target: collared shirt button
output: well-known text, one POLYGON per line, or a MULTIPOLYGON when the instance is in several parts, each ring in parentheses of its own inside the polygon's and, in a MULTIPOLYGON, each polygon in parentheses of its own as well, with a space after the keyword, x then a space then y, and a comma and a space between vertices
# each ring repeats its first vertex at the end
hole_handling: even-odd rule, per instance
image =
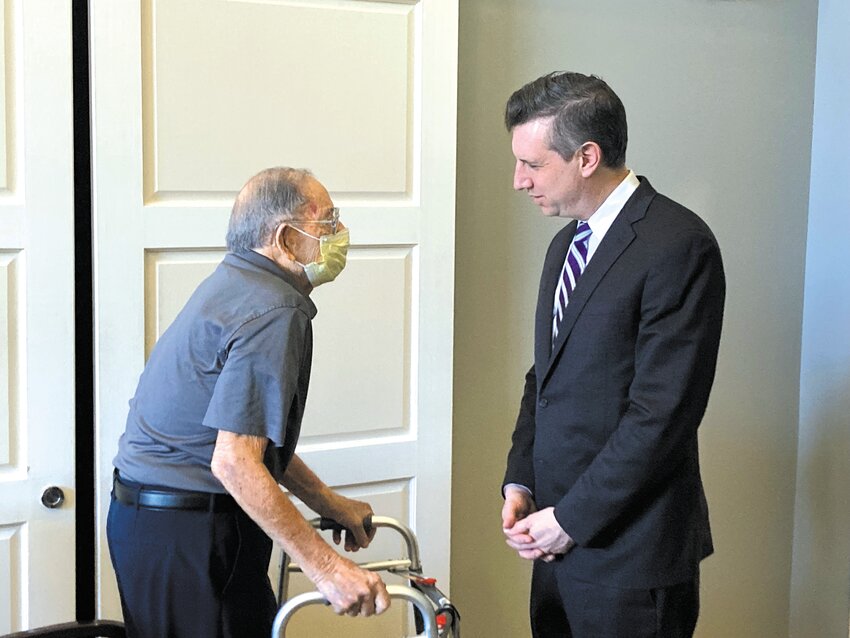
POLYGON ((544 398, 540 398, 539 403, 538 403, 540 407, 544 408, 548 406, 548 399, 544 398))

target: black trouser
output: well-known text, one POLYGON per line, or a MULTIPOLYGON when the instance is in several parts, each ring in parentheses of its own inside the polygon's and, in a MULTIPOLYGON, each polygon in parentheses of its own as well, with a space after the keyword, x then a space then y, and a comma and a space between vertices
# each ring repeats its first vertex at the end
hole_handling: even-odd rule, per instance
MULTIPOLYGON (((276 609, 275 598, 267 575, 272 543, 262 530, 230 499, 210 495, 208 509, 151 509, 138 503, 129 504, 125 488, 121 501, 116 500, 114 489, 107 522, 107 535, 112 561, 117 577, 128 638, 269 638, 276 609)), ((125 486, 144 494, 144 487, 124 481, 125 486)))
POLYGON ((547 563, 539 560, 534 563, 531 594, 531 623, 534 638, 692 638, 699 611, 699 578, 669 587, 643 590, 618 588, 574 580, 557 570, 557 563, 547 563))

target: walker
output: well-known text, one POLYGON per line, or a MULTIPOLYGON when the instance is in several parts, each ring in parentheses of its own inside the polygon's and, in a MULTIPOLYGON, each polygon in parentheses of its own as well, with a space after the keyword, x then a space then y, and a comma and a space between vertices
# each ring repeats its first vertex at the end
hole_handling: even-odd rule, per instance
MULTIPOLYGON (((384 571, 407 578, 410 586, 388 585, 387 590, 391 598, 407 600, 413 607, 416 636, 423 638, 460 638, 460 616, 454 605, 436 586, 436 579, 423 576, 417 539, 411 529, 397 520, 389 517, 373 516, 366 524, 367 528, 391 528, 400 534, 405 542, 407 550, 407 558, 359 563, 360 568, 372 571, 384 571)), ((309 592, 288 599, 289 574, 302 571, 298 565, 291 563, 289 556, 283 551, 281 558, 278 588, 278 601, 280 608, 275 618, 271 638, 285 638, 286 626, 294 613, 307 605, 328 603, 319 592, 309 592)), ((343 526, 327 518, 315 518, 309 522, 315 529, 343 531, 343 526)))

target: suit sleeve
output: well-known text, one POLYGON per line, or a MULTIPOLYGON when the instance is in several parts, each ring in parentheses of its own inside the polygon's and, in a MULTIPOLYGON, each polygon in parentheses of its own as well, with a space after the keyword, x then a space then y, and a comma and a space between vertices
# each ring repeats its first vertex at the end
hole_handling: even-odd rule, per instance
MULTIPOLYGON (((510 483, 520 484, 530 489, 533 496, 535 489, 533 455, 536 421, 536 408, 538 387, 534 363, 525 375, 525 383, 519 413, 512 438, 512 445, 508 455, 506 472, 502 487, 503 494, 506 485, 510 483)), ((548 308, 549 300, 554 294, 554 287, 547 295, 547 283, 546 274, 547 266, 554 260, 558 263, 563 262, 564 254, 577 224, 573 223, 560 230, 550 243, 544 260, 538 294, 538 316, 541 311, 541 305, 548 308)), ((540 339, 541 335, 535 334, 535 340, 540 339)))
POLYGON ((505 485, 512 483, 522 485, 530 489, 533 495, 535 490, 533 460, 533 450, 535 426, 535 409, 537 393, 537 384, 534 364, 525 376, 525 384, 519 414, 513 435, 511 448, 508 455, 506 472, 502 487, 503 493, 505 485))
POLYGON ((562 527, 580 545, 590 544, 595 536, 632 508, 640 507, 642 499, 680 467, 694 448, 698 427, 704 413, 714 377, 721 330, 725 292, 725 281, 720 253, 713 236, 707 231, 690 231, 675 238, 654 261, 647 274, 642 295, 634 363, 634 375, 629 390, 627 407, 618 425, 602 449, 556 506, 554 515, 562 527))

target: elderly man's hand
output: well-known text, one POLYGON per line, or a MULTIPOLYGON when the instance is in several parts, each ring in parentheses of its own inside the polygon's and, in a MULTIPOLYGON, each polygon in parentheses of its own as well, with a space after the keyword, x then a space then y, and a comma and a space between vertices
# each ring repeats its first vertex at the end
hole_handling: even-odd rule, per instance
POLYGON ((532 514, 518 521, 510 528, 505 530, 507 544, 518 552, 521 557, 530 560, 541 558, 547 562, 554 560, 555 556, 568 552, 575 544, 569 535, 561 528, 554 515, 554 508, 549 507, 532 514))
MULTIPOLYGON (((373 512, 372 508, 368 503, 344 497, 335 492, 333 498, 328 507, 322 514, 327 517, 331 518, 346 528, 345 541, 345 551, 356 552, 359 548, 367 548, 375 534, 375 528, 371 527, 367 530, 364 523, 372 518, 373 512)), ((335 544, 339 545, 342 539, 342 533, 334 530, 333 536, 335 544)))
POLYGON ((316 587, 328 601, 337 614, 346 614, 350 616, 369 616, 383 613, 390 605, 390 598, 383 581, 377 573, 364 570, 346 558, 335 554, 334 560, 322 570, 314 579, 316 587))

